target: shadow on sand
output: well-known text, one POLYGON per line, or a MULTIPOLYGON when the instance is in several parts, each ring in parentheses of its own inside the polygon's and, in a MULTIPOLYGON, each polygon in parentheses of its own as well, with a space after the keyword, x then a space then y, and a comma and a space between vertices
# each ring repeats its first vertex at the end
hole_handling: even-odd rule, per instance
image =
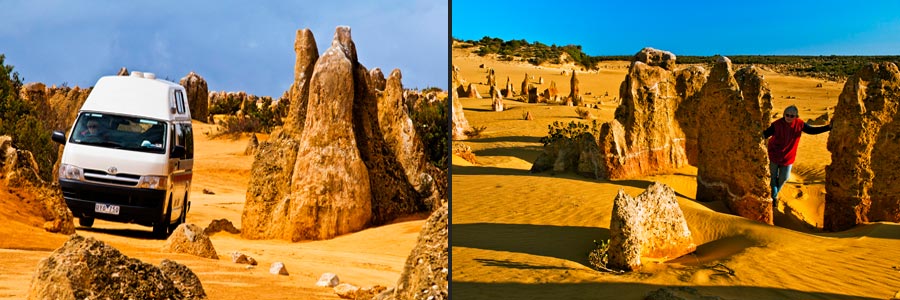
MULTIPOLYGON (((593 240, 604 240, 609 238, 609 230, 605 228, 522 224, 472 223, 468 224, 451 224, 451 247, 466 247, 497 251, 516 252, 562 259, 588 266, 587 253, 594 247, 593 240)), ((486 265, 499 265, 517 268, 545 268, 541 266, 509 266, 509 262, 487 261, 480 261, 486 265)))
MULTIPOLYGON (((658 289, 671 286, 637 283, 605 282, 575 283, 543 283, 537 284, 511 283, 451 282, 452 294, 459 299, 644 299, 649 293, 658 289)), ((804 291, 767 287, 740 286, 690 286, 703 295, 722 297, 717 299, 880 299, 863 296, 804 291)), ((683 286, 683 284, 676 284, 675 286, 683 286)))
POLYGON ((141 239, 148 240, 164 240, 164 238, 159 238, 153 235, 153 231, 149 228, 146 230, 126 229, 122 228, 104 228, 90 227, 78 226, 75 231, 83 231, 106 234, 125 237, 141 239))

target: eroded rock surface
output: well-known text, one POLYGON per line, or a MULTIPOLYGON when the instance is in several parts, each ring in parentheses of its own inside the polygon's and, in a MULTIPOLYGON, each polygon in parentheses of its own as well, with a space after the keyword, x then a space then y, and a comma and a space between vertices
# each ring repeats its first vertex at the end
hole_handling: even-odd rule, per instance
POLYGON ((653 183, 642 193, 634 198, 628 195, 621 188, 615 199, 610 223, 609 266, 613 268, 624 270, 639 270, 641 266, 641 257, 673 259, 692 252, 696 249, 692 236, 676 198, 674 190, 665 184, 653 183))
POLYGON ((180 80, 180 84, 185 88, 187 95, 186 95, 191 116, 192 119, 201 121, 202 122, 207 122, 209 115, 209 92, 207 83, 204 78, 192 71, 180 80))
POLYGON ((848 229, 860 223, 883 221, 900 222, 900 170, 896 167, 900 164, 900 97, 900 72, 894 63, 879 63, 865 66, 848 79, 839 98, 832 121, 832 128, 826 147, 832 153, 831 163, 826 169, 826 195, 824 217, 825 229, 835 231, 848 229))
POLYGON ((448 206, 444 205, 430 216, 421 231, 416 245, 407 259, 405 267, 394 291, 387 295, 379 295, 380 299, 433 299, 440 300, 449 298, 449 292, 448 227, 449 223, 448 214, 448 206))
POLYGON ((182 224, 177 227, 167 239, 162 248, 162 252, 179 253, 184 253, 207 258, 218 259, 217 253, 211 241, 204 231, 200 227, 193 224, 182 224))
POLYGON ((749 67, 733 72, 730 59, 721 56, 710 72, 709 79, 703 87, 698 111, 704 113, 703 117, 697 118, 698 134, 698 171, 696 200, 701 201, 710 201, 721 200, 737 215, 762 222, 772 224, 772 205, 769 182, 768 159, 766 147, 761 134, 769 125, 772 103, 772 97, 766 81, 755 67, 749 67))
POLYGON ((37 271, 31 281, 27 299, 195 299, 205 299, 205 293, 201 284, 194 273, 185 266, 164 259, 161 268, 127 257, 114 248, 93 238, 73 235, 65 244, 39 263, 37 271))

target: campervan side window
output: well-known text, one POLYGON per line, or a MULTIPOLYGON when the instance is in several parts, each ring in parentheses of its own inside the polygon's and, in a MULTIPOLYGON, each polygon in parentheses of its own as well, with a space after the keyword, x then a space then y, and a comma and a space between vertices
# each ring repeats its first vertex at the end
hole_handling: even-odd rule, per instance
POLYGON ((166 122, 158 120, 103 113, 83 112, 78 117, 74 129, 70 135, 69 142, 100 147, 165 154, 168 127, 166 122))
POLYGON ((174 145, 183 146, 185 149, 185 159, 192 159, 194 154, 193 135, 192 128, 190 124, 174 124, 175 132, 175 138, 174 145))
POLYGON ((183 93, 179 90, 175 90, 175 96, 177 112, 179 114, 184 114, 185 112, 185 106, 183 93))

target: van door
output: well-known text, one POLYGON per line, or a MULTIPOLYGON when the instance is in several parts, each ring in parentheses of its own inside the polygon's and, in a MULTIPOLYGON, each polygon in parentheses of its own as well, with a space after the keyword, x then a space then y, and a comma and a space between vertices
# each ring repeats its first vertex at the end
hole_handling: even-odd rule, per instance
POLYGON ((173 151, 175 146, 180 146, 184 148, 183 154, 178 157, 170 157, 172 176, 172 208, 171 219, 175 219, 187 212, 183 211, 187 208, 188 199, 192 177, 193 156, 194 156, 192 127, 190 123, 176 123, 174 126, 174 135, 173 151))

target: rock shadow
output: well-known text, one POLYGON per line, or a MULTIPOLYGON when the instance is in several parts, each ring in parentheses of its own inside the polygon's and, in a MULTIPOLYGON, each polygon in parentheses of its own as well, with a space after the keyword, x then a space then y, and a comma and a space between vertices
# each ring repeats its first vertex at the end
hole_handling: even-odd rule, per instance
MULTIPOLYGON (((609 238, 610 234, 608 228, 592 227, 517 224, 482 223, 471 223, 467 224, 451 224, 451 247, 464 247, 488 250, 522 253, 557 258, 588 266, 587 253, 595 246, 593 240, 604 240, 609 238)), ((527 266, 511 262, 481 261, 485 264, 521 269, 526 268, 545 268, 540 266, 527 266)))

